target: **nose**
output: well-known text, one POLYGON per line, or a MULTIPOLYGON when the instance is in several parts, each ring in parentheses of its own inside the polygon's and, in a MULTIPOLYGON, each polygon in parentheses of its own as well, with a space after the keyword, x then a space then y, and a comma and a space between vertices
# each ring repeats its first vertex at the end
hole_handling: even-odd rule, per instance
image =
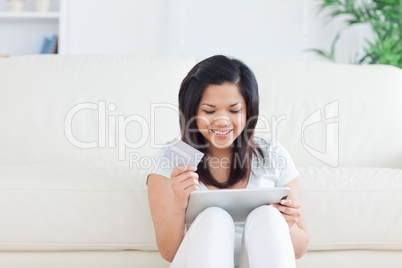
POLYGON ((221 115, 223 116, 217 116, 213 118, 213 124, 218 127, 222 127, 229 126, 231 122, 230 118, 227 116, 221 115))

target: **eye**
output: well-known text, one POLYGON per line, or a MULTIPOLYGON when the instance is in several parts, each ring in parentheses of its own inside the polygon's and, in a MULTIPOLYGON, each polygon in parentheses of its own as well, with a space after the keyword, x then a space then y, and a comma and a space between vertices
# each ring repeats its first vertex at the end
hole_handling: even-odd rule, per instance
POLYGON ((238 113, 242 110, 240 109, 238 110, 230 110, 231 113, 238 113))
POLYGON ((204 110, 205 113, 210 114, 212 114, 216 111, 210 111, 204 110))

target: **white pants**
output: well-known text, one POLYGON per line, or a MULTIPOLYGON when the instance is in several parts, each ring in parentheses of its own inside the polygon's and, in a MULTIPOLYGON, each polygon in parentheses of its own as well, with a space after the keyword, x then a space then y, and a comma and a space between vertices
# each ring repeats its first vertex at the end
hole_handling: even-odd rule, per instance
MULTIPOLYGON (((223 209, 216 207, 210 207, 199 214, 187 232, 178 250, 170 267, 175 268, 234 268, 235 227, 231 216, 223 209)), ((243 232, 240 259, 240 268, 295 268, 295 257, 287 223, 279 211, 271 206, 265 205, 255 209, 248 215, 243 232)))

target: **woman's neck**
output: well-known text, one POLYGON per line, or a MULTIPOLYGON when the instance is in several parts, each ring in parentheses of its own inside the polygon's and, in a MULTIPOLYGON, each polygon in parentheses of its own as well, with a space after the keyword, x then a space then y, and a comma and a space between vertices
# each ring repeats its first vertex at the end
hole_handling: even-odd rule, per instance
POLYGON ((232 151, 231 147, 222 149, 211 146, 207 150, 206 155, 210 172, 216 172, 223 173, 221 172, 227 173, 227 176, 229 176, 230 166, 231 168, 232 155, 232 151))
POLYGON ((224 149, 213 147, 215 146, 210 146, 207 151, 207 157, 212 158, 222 159, 223 158, 227 158, 231 159, 232 157, 232 148, 222 148, 224 149))

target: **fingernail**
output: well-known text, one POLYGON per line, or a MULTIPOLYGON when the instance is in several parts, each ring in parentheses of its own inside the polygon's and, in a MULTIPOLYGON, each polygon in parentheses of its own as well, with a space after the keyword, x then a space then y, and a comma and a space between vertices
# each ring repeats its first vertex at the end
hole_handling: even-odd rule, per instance
POLYGON ((284 204, 286 203, 286 200, 280 200, 282 201, 279 203, 284 204))

